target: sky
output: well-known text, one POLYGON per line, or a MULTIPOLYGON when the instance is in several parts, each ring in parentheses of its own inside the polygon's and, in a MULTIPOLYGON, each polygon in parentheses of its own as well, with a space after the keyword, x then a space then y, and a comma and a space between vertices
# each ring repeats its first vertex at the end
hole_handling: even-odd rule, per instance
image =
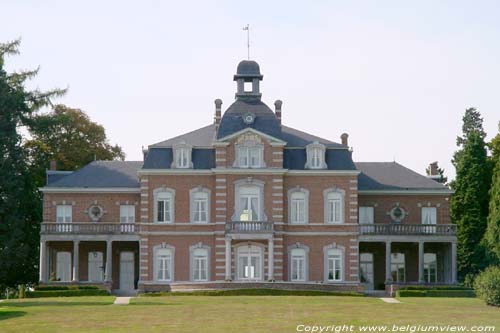
POLYGON ((141 160, 143 147, 212 123, 215 98, 223 99, 223 111, 233 102, 236 86, 232 79, 238 62, 246 58, 246 32, 241 28, 250 23, 250 58, 259 62, 264 78, 261 87, 263 101, 272 108, 276 99, 283 100, 283 124, 338 142, 342 133, 347 132, 355 161, 396 161, 422 174, 430 162, 437 161, 451 179, 455 173, 450 160, 456 148, 456 137, 461 133, 461 119, 466 108, 475 107, 481 111, 489 141, 497 132, 500 114, 500 1, 257 1, 10 1, 0 0, 0 42, 22 38, 21 55, 6 59, 9 71, 40 67, 40 75, 28 84, 30 88, 68 88, 68 94, 52 102, 84 110, 92 119, 105 127, 110 142, 122 146, 128 160, 141 160))

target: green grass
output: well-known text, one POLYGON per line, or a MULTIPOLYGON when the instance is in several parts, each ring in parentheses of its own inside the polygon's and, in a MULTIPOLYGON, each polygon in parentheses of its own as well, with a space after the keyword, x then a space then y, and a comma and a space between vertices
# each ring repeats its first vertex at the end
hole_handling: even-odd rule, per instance
POLYGON ((133 299, 130 305, 121 306, 111 305, 115 297, 109 296, 100 297, 50 298, 11 300, 0 303, 0 332, 186 332, 296 332, 297 324, 336 325, 349 324, 356 325, 416 325, 421 324, 444 325, 492 325, 496 327, 496 331, 500 330, 500 308, 486 306, 481 300, 474 298, 402 298, 400 304, 387 304, 377 298, 325 296, 238 296, 226 297, 196 296, 142 297, 133 299))
POLYGON ((355 296, 360 297, 364 294, 357 292, 341 292, 329 291, 307 290, 287 290, 258 288, 254 288, 250 289, 237 289, 215 290, 182 291, 170 292, 158 292, 142 294, 141 297, 171 296, 355 296))

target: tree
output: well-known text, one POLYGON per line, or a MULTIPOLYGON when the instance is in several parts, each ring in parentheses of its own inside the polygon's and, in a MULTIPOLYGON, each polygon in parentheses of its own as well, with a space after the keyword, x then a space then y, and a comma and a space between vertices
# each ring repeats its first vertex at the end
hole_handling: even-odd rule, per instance
POLYGON ((492 155, 491 159, 493 167, 493 171, 492 182, 489 194, 490 195, 489 208, 489 212, 487 224, 487 231, 485 237, 487 243, 490 250, 496 258, 496 262, 500 262, 500 122, 499 124, 499 133, 492 140, 489 145, 490 150, 492 151, 492 155))
MULTIPOLYGON (((467 138, 470 133, 474 132, 478 134, 483 141, 486 136, 486 134, 483 128, 483 120, 481 116, 479 111, 475 108, 471 107, 466 109, 462 121, 463 121, 462 130, 463 135, 456 138, 458 148, 464 147, 467 142, 467 138)), ((461 149, 455 152, 452 162, 456 169, 459 158, 460 160, 461 149)))
POLYGON ((38 252, 39 236, 39 222, 41 218, 41 202, 36 189, 36 185, 31 177, 29 167, 26 161, 28 157, 22 145, 22 137, 19 132, 19 128, 26 125, 35 112, 50 102, 50 98, 62 95, 66 91, 57 89, 45 92, 37 90, 29 91, 25 89, 25 81, 37 76, 38 70, 8 73, 4 69, 5 56, 18 54, 19 40, 0 44, 0 194, 0 290, 20 284, 27 284, 37 281, 38 252))
POLYGON ((31 118, 29 122, 29 128, 33 138, 25 143, 25 147, 30 153, 30 163, 33 167, 36 179, 44 181, 44 174, 50 160, 56 160, 57 168, 63 170, 76 170, 94 160, 101 160, 124 159, 125 155, 121 147, 117 145, 112 146, 108 142, 104 127, 92 121, 83 111, 62 105, 56 105, 50 113, 37 115, 31 118))
POLYGON ((458 247, 457 251, 459 280, 463 281, 469 275, 474 275, 487 265, 484 247, 482 241, 486 228, 486 221, 488 213, 488 194, 490 182, 490 174, 486 148, 484 140, 485 134, 482 128, 482 120, 479 113, 474 109, 467 109, 464 117, 463 136, 457 139, 457 145, 463 149, 456 152, 453 161, 456 167, 456 178, 452 185, 455 192, 451 201, 451 215, 458 228, 458 247))

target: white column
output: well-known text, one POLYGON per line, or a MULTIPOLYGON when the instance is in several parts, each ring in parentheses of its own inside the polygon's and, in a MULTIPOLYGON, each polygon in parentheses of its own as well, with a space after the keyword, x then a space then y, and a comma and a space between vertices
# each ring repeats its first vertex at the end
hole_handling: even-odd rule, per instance
POLYGON ((231 280, 231 238, 227 237, 225 239, 225 280, 227 281, 231 280))
POLYGON ((42 284, 43 283, 47 282, 47 248, 46 241, 40 241, 40 251, 39 272, 39 280, 42 284))
POLYGON ((424 242, 422 241, 421 240, 418 244, 418 277, 419 283, 425 283, 424 270, 424 242))
POLYGON ((268 242, 268 280, 270 281, 274 280, 274 242, 273 238, 270 238, 268 242))
POLYGON ((386 241, 386 283, 391 282, 392 282, 391 269, 391 243, 390 241, 386 241))
POLYGON ((112 282, 112 241, 110 240, 107 241, 106 255, 106 259, 105 276, 105 281, 108 282, 112 282))
POLYGON ((74 240, 73 243, 74 246, 73 251, 73 282, 78 282, 79 280, 79 240, 74 240))
POLYGON ((457 284, 457 265, 456 261, 457 257, 457 244, 454 242, 452 242, 451 245, 451 283, 455 284, 456 282, 457 284))

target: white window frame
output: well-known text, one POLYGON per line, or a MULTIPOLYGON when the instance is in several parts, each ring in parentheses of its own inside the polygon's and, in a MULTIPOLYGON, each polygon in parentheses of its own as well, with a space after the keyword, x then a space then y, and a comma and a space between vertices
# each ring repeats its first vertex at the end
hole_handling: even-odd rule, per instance
POLYGON ((336 282, 341 282, 345 281, 345 248, 335 243, 324 247, 324 278, 325 282, 329 283, 336 282), (331 280, 329 275, 330 273, 330 260, 333 264, 333 277, 331 280), (335 278, 335 271, 339 268, 339 279, 335 278), (336 267, 339 263, 340 267, 336 267))
POLYGON ((210 247, 201 243, 196 244, 190 247, 190 280, 194 282, 203 282, 210 281, 211 278, 210 273, 211 273, 210 268, 211 263, 210 258, 211 254, 210 251, 210 247), (204 251, 204 255, 206 263, 205 262, 206 276, 205 280, 195 276, 196 271, 195 266, 197 263, 197 256, 199 256, 195 253, 200 251, 200 250, 204 251))
POLYGON ((326 146, 316 141, 306 146, 306 153, 307 157, 305 167, 305 169, 327 169, 326 158, 326 146))
POLYGON ((438 271, 437 267, 438 257, 436 253, 425 253, 424 256, 424 281, 428 283, 436 283, 439 281, 438 276, 438 271), (431 270, 434 270, 434 281, 431 281, 431 270))
POLYGON ((154 281, 159 282, 170 282, 174 281, 175 263, 175 248, 172 246, 164 244, 155 246, 153 249, 154 255, 154 281), (164 278, 159 279, 158 276, 160 268, 159 257, 162 253, 162 251, 164 256, 170 256, 170 265, 169 269, 170 279, 164 278))
POLYGON ((374 209, 376 209, 372 206, 359 206, 359 212, 358 216, 359 220, 359 224, 368 225, 374 224, 374 209))
POLYGON ((60 205, 56 205, 56 222, 59 223, 72 223, 72 205, 68 204, 62 204, 60 205))
POLYGON ((263 162, 264 158, 263 153, 264 149, 262 144, 237 144, 236 147, 236 153, 235 166, 241 168, 261 168, 265 166, 263 162), (252 158, 254 157, 258 158, 256 163, 252 163, 252 158))
POLYGON ((394 252, 392 253, 391 254, 391 279, 395 282, 406 282, 406 278, 407 274, 406 269, 406 257, 405 253, 399 252, 394 252), (401 280, 400 278, 400 268, 404 269, 403 270, 403 276, 401 280), (392 274, 395 272, 396 279, 394 279, 394 275, 392 274), (401 259, 402 257, 402 261, 401 263, 401 259))
POLYGON ((309 190, 299 187, 288 190, 288 219, 290 224, 309 224, 309 190), (299 217, 300 215, 297 210, 300 206, 299 200, 303 200, 304 220, 295 219, 294 217, 299 217), (302 195, 303 197, 302 199, 294 198, 298 195, 302 195))
POLYGON ((211 191, 207 188, 199 186, 190 190, 190 223, 196 223, 203 224, 210 223, 210 217, 211 211, 210 207, 211 203, 210 196, 211 198, 211 191), (205 201, 205 211, 206 219, 204 220, 200 219, 196 220, 197 211, 199 207, 199 203, 202 201, 205 201), (201 195, 205 196, 205 199, 196 197, 201 195))
POLYGON ((267 217, 265 213, 264 202, 264 182, 260 180, 247 178, 240 180, 234 182, 235 186, 235 210, 231 220, 234 221, 240 221, 243 208, 241 205, 241 198, 244 193, 250 188, 255 188, 255 193, 258 197, 257 201, 258 205, 258 209, 257 214, 258 218, 257 221, 267 221, 267 217))
POLYGON ((175 219, 175 190, 166 187, 156 188, 153 192, 154 202, 154 223, 174 223, 175 219), (170 210, 170 220, 159 221, 158 217, 158 213, 159 205, 158 203, 160 200, 168 203, 170 210))
POLYGON ((180 142, 172 147, 173 151, 173 159, 171 167, 179 169, 186 169, 193 168, 192 157, 192 146, 183 141, 180 142))
POLYGON ((309 279, 309 247, 299 243, 294 244, 288 247, 288 257, 289 277, 289 281, 298 282, 307 282, 309 279), (303 275, 302 279, 297 279, 293 278, 294 274, 293 267, 294 269, 294 256, 296 257, 300 256, 298 254, 294 255, 294 252, 298 252, 297 250, 302 251, 303 255, 303 275))
POLYGON ((345 191, 341 189, 335 188, 331 188, 325 190, 323 194, 324 202, 324 220, 326 224, 343 224, 345 220, 345 191), (337 221, 335 218, 335 213, 334 208, 335 206, 334 201, 336 201, 339 200, 339 218, 337 221), (330 194, 334 194, 339 198, 329 198, 330 194))
POLYGON ((437 224, 437 207, 422 207, 421 210, 421 223, 424 224, 433 225, 437 224), (428 224, 427 221, 431 221, 428 224))
POLYGON ((135 205, 131 204, 122 204, 124 205, 120 205, 120 223, 135 223, 135 205))

